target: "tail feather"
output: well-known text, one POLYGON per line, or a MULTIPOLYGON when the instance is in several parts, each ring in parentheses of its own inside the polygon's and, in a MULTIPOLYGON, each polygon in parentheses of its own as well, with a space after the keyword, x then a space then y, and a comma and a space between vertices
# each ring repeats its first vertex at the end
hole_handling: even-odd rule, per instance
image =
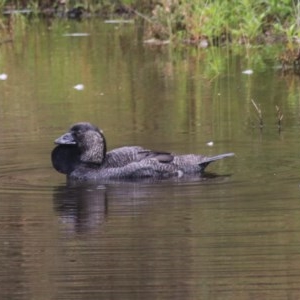
POLYGON ((207 159, 203 162, 207 163, 215 161, 221 159, 228 157, 231 157, 235 155, 234 153, 224 153, 226 154, 215 155, 217 156, 207 157, 207 159))
POLYGON ((224 153, 226 154, 222 154, 210 157, 206 157, 206 158, 203 162, 202 161, 199 165, 201 169, 200 173, 201 171, 202 173, 205 169, 210 163, 215 161, 218 160, 228 157, 231 157, 235 155, 234 153, 224 153))

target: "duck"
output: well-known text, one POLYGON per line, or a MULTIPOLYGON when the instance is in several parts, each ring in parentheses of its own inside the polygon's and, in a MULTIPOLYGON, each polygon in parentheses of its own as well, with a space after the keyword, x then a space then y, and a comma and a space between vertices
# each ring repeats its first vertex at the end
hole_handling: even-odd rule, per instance
POLYGON ((72 125, 69 130, 54 141, 56 145, 51 154, 52 165, 57 171, 66 175, 68 180, 81 181, 94 181, 123 179, 136 180, 134 179, 150 178, 159 179, 175 177, 179 178, 191 175, 202 175, 206 167, 212 162, 225 158, 234 156, 234 153, 226 153, 213 156, 206 156, 198 154, 178 154, 161 151, 155 151, 144 148, 140 146, 125 146, 108 151, 106 140, 102 130, 96 126, 88 122, 80 122, 72 125))

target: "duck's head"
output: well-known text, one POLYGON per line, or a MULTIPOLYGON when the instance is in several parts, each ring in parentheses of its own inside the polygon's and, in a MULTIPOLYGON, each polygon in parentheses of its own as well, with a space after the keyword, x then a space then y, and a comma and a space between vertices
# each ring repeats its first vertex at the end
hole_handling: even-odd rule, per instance
POLYGON ((101 130, 100 130, 95 126, 87 122, 81 122, 75 124, 70 128, 68 132, 64 134, 60 137, 55 140, 55 143, 61 145, 73 145, 79 149, 80 155, 80 161, 84 163, 101 164, 105 158, 106 152, 106 143, 105 138, 101 130))

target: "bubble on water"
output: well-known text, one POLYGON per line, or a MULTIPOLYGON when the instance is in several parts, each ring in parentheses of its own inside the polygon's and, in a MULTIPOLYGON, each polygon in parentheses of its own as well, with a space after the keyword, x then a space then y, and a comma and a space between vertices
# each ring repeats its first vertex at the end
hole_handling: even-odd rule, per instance
POLYGON ((7 80, 8 76, 7 74, 3 73, 1 74, 0 75, 0 80, 7 80))
POLYGON ((84 85, 82 84, 78 84, 73 87, 73 88, 80 91, 80 90, 84 90, 84 85))

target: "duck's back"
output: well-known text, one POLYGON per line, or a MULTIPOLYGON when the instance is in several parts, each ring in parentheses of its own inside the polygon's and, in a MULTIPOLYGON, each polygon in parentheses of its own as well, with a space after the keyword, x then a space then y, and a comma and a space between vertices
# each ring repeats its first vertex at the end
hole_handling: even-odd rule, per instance
POLYGON ((140 162, 144 160, 147 160, 151 158, 156 160, 162 163, 169 163, 173 161, 173 155, 169 153, 165 152, 160 152, 149 150, 139 146, 124 146, 126 147, 117 148, 110 151, 106 153, 105 162, 104 164, 105 168, 112 168, 123 167, 134 162, 140 162))

